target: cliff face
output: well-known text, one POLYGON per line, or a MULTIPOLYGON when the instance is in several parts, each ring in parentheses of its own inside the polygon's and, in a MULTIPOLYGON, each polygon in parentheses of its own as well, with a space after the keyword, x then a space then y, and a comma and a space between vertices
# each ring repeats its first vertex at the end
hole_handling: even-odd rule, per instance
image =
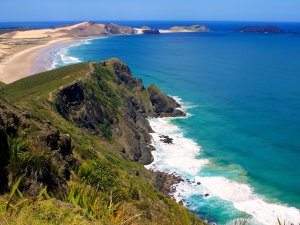
POLYGON ((0 185, 0 191, 5 191, 13 185, 17 178, 23 175, 25 176, 23 188, 33 195, 38 193, 42 188, 41 184, 48 186, 50 190, 61 190, 65 188, 65 182, 70 179, 70 170, 77 168, 77 161, 72 154, 72 148, 70 136, 62 133, 49 123, 44 123, 38 118, 23 111, 8 103, 4 100, 0 99, 0 185), (37 171, 35 165, 40 168, 37 171))
POLYGON ((184 116, 185 114, 179 109, 180 105, 172 98, 163 94, 158 88, 152 85, 146 89, 140 80, 136 80, 131 73, 127 65, 116 59, 106 61, 92 64, 93 71, 86 77, 62 88, 57 91, 54 103, 59 114, 67 120, 71 121, 81 128, 85 129, 91 133, 98 135, 109 140, 115 140, 119 145, 119 151, 125 158, 145 164, 151 163, 153 159, 151 153, 152 149, 150 136, 151 128, 146 118, 148 117, 173 116, 184 116))
POLYGON ((152 132, 146 117, 175 116, 186 115, 177 107, 181 106, 173 99, 165 95, 155 85, 145 88, 140 80, 134 79, 127 65, 115 58, 97 63, 82 63, 31 76, 5 86, 0 93, 0 176, 0 194, 0 223, 24 224, 118 224, 126 220, 133 224, 206 224, 184 208, 165 195, 172 191, 172 184, 180 181, 179 177, 163 173, 147 171, 141 163, 147 164, 152 161, 150 132, 152 132), (7 202, 11 195, 10 204, 5 207, 3 203, 7 202))

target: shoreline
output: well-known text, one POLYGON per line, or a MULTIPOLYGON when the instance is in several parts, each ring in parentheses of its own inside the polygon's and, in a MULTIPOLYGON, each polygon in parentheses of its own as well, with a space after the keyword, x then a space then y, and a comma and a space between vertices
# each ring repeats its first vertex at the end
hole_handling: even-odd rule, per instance
POLYGON ((152 136, 152 145, 156 150, 151 152, 154 160, 151 164, 144 166, 149 170, 157 171, 168 174, 172 176, 178 177, 177 181, 171 187, 168 195, 176 201, 188 208, 195 208, 195 203, 194 196, 198 196, 203 205, 213 204, 215 197, 225 202, 231 203, 233 208, 237 211, 245 213, 252 217, 246 220, 252 224, 278 225, 277 218, 291 224, 298 224, 300 221, 300 211, 296 208, 285 204, 278 201, 274 202, 269 202, 267 198, 256 193, 251 184, 238 182, 219 175, 213 176, 202 176, 198 174, 204 166, 210 162, 202 158, 197 158, 201 153, 202 148, 195 142, 181 133, 181 128, 171 122, 174 119, 187 119, 190 115, 184 110, 190 108, 181 102, 179 98, 175 98, 181 105, 183 110, 188 114, 184 117, 160 118, 149 118, 148 120, 153 131, 150 135, 152 136), (166 138, 172 142, 166 142, 166 138))
POLYGON ((6 57, 4 61, 0 63, 0 81, 1 81, 7 84, 39 72, 45 71, 45 63, 41 63, 43 59, 46 61, 45 57, 49 54, 51 50, 58 46, 65 45, 77 40, 72 38, 60 38, 56 40, 49 40, 48 42, 41 44, 37 44, 33 46, 27 48, 21 51, 17 51, 6 57))
POLYGON ((46 46, 36 50, 35 54, 38 56, 32 60, 31 69, 27 72, 29 72, 29 75, 28 76, 42 72, 49 70, 51 65, 50 66, 51 61, 49 61, 49 58, 52 52, 59 49, 65 48, 71 46, 78 41, 80 40, 72 38, 71 39, 63 40, 59 41, 55 43, 50 44, 46 46))
MULTIPOLYGON (((61 40, 61 42, 57 42, 49 44, 50 43, 46 43, 45 46, 40 46, 40 48, 37 46, 37 49, 33 49, 31 48, 35 48, 33 47, 26 50, 32 50, 31 54, 36 54, 35 58, 31 62, 31 66, 32 70, 28 71, 33 74, 34 74, 33 69, 36 71, 40 69, 44 69, 42 67, 46 65, 43 61, 45 56, 47 56, 53 49, 68 47, 69 45, 71 46, 78 41, 83 40, 81 39, 69 39, 71 40, 64 42, 66 41, 61 40)), ((208 182, 203 182, 202 177, 195 177, 195 181, 191 181, 183 177, 182 175, 176 174, 177 177, 177 175, 184 179, 184 181, 179 184, 180 185, 175 184, 176 188, 180 191, 177 192, 181 195, 179 196, 183 195, 183 193, 178 189, 183 189, 190 185, 191 184, 195 184, 196 180, 197 180, 201 181, 202 185, 206 184, 204 183, 211 184, 211 188, 212 190, 215 186, 216 182, 210 182, 208 179, 208 182)), ((218 196, 218 190, 214 190, 216 191, 212 191, 212 192, 214 196, 218 196)), ((228 185, 228 181, 227 184, 224 180, 223 185, 228 185)), ((163 173, 165 172, 162 170, 156 170, 159 171, 163 173)), ((233 183, 232 181, 231 185, 235 185, 234 181, 233 183)), ((222 199, 226 200, 226 196, 222 198, 222 199)), ((93 38, 85 38, 88 39, 95 39, 93 38)), ((171 197, 177 197, 172 195, 171 195, 171 197)), ((228 201, 232 202, 229 198, 228 201)), ((26 76, 30 76, 32 74, 30 74, 26 76)), ((168 174, 172 175, 172 172, 168 174)), ((154 158, 153 151, 152 153, 152 154, 154 158)), ((280 206, 284 206, 279 204, 278 204, 280 206)), ((23 51, 19 52, 22 53, 23 51)), ((22 78, 17 78, 20 79, 22 78)), ((186 118, 188 117, 183 117, 186 118)))
MULTIPOLYGON (((0 62, 0 82, 7 84, 14 82, 18 80, 34 74, 46 71, 50 68, 48 58, 50 53, 54 50, 63 48, 70 47, 75 43, 79 41, 86 40, 91 40, 100 38, 118 36, 123 36, 127 34, 122 34, 116 35, 107 35, 84 37, 58 37, 54 39, 55 37, 50 38, 40 37, 36 38, 28 37, 25 38, 23 37, 15 39, 5 38, 1 40, 0 36, 0 43, 4 46, 0 46, 4 52, 0 52, 2 54, 0 62), (5 52, 5 48, 9 48, 8 52, 5 52), (12 42, 8 44, 6 42, 12 42), (31 44, 27 44, 28 41, 31 44)), ((160 29, 159 31, 162 33, 176 33, 193 32, 195 31, 185 30, 176 31, 160 29)), ((143 34, 142 29, 138 28, 131 28, 136 31, 135 35, 139 35, 143 34)), ((35 30, 35 32, 42 31, 43 29, 39 30, 35 30)))

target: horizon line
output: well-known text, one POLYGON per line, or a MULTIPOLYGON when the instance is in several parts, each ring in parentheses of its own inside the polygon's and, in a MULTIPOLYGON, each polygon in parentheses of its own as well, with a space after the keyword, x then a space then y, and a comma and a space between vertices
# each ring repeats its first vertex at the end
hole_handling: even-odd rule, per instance
POLYGON ((189 20, 179 20, 169 19, 159 20, 155 19, 151 20, 144 19, 138 20, 140 19, 125 20, 115 19, 117 20, 111 19, 105 19, 101 20, 34 20, 14 21, 0 21, 0 23, 9 23, 36 22, 107 22, 111 21, 130 22, 197 22, 242 22, 249 23, 253 22, 268 23, 300 23, 300 21, 289 21, 271 20, 203 20, 197 19, 193 20, 187 19, 189 20))

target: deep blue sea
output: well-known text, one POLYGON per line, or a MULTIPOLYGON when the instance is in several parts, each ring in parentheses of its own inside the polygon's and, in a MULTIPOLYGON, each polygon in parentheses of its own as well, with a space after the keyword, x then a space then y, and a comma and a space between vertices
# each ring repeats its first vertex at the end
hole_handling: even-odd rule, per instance
MULTIPOLYGON (((233 32, 238 28, 247 25, 256 25, 260 23, 230 22, 206 22, 186 21, 168 22, 147 21, 137 22, 123 21, 122 24, 137 27, 148 25, 154 28, 168 28, 174 25, 188 25, 201 23, 210 27, 212 31, 208 33, 175 33, 155 35, 136 35, 97 39, 84 41, 65 49, 58 50, 55 56, 55 66, 61 66, 80 61, 98 61, 113 57, 118 57, 129 65, 134 75, 142 79, 145 85, 153 83, 160 87, 167 94, 178 97, 189 116, 184 119, 151 119, 151 124, 156 132, 166 134, 174 138, 174 146, 165 145, 153 134, 154 143, 158 149, 153 153, 156 160, 150 167, 171 172, 175 171, 189 181, 179 185, 175 196, 178 200, 183 199, 187 207, 201 217, 217 224, 228 224, 238 217, 250 218, 253 224, 276 224, 277 217, 300 225, 300 52, 300 35, 284 34, 277 35, 267 34, 250 34, 233 32)), ((277 23, 281 28, 300 32, 300 23, 277 23)), ((261 23, 266 25, 271 23, 261 23)))

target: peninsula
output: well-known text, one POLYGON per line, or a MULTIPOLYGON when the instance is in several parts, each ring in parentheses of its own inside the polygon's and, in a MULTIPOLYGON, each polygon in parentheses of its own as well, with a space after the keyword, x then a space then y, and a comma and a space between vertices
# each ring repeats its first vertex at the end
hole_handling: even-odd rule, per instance
POLYGON ((143 165, 152 162, 153 158, 151 152, 155 149, 151 144, 150 132, 153 132, 146 117, 162 117, 185 116, 179 104, 172 98, 164 94, 155 86, 144 87, 141 81, 134 78, 128 66, 116 58, 100 62, 81 63, 27 77, 2 87, 0 102, 0 193, 5 194, 0 197, 0 209, 6 208, 0 211, 0 223, 19 224, 148 224, 178 224, 194 224, 205 225, 206 223, 190 213, 186 208, 178 204, 166 195, 172 191, 172 185, 182 180, 174 175, 147 170, 143 165))
POLYGON ((209 32, 208 28, 204 26, 196 25, 188 27, 173 27, 168 30, 150 29, 152 28, 146 26, 139 28, 134 28, 127 26, 123 26, 111 23, 105 24, 90 22, 83 22, 77 24, 55 28, 43 29, 36 29, 20 28, 4 30, 0 33, 0 81, 6 83, 10 83, 25 77, 36 73, 46 71, 44 63, 41 63, 41 59, 47 58, 53 48, 61 48, 70 45, 79 40, 93 38, 108 37, 121 35, 144 34, 154 34, 176 32, 209 32))

